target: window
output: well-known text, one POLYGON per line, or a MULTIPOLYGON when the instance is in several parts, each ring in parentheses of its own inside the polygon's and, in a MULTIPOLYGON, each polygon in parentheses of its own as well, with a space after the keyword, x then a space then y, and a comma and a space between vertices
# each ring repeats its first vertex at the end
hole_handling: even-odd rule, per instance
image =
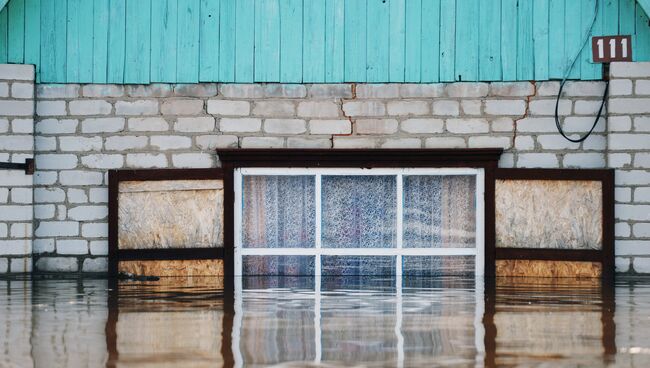
POLYGON ((235 200, 235 275, 345 276, 350 275, 416 276, 461 275, 483 275, 484 264, 483 213, 483 169, 413 169, 247 168, 236 169, 234 178, 235 200))

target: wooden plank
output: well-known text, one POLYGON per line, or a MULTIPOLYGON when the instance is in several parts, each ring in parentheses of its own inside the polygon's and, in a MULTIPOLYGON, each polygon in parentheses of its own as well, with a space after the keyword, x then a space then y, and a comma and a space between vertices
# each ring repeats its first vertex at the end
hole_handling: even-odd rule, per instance
POLYGON ((25 0, 25 55, 24 62, 27 64, 35 64, 36 70, 37 82, 40 74, 39 70, 40 64, 40 29, 41 25, 40 20, 40 0, 25 0))
POLYGON ((639 7, 645 12, 646 16, 650 16, 650 0, 636 0, 639 7))
POLYGON ((4 8, 8 2, 10 0, 0 0, 0 11, 4 10, 4 8))
POLYGON ((108 60, 108 45, 109 23, 109 0, 94 0, 93 33, 93 76, 92 78, 94 83, 106 83, 108 60))
POLYGON ((519 0, 518 7, 518 17, 517 60, 517 80, 530 80, 534 79, 534 51, 533 28, 533 4, 534 0, 519 0))
POLYGON ((636 38, 633 53, 633 57, 635 61, 650 61, 650 21, 647 14, 638 3, 636 6, 636 38))
POLYGON ((326 0, 326 16, 325 53, 325 82, 330 83, 339 83, 344 81, 345 67, 344 59, 345 23, 345 0, 326 0))
POLYGON ((390 21, 389 58, 389 82, 403 82, 405 75, 405 45, 406 23, 406 0, 394 0, 390 2, 390 21))
POLYGON ((199 81, 204 82, 217 82, 219 79, 219 54, 218 52, 220 24, 219 14, 220 10, 220 0, 201 0, 200 19, 199 46, 199 81))
POLYGON ((389 44, 390 38, 389 34, 390 26, 390 2, 383 0, 367 0, 367 28, 369 31, 367 34, 367 45, 366 49, 367 65, 367 82, 386 82, 389 78, 389 44))
POLYGON ((236 46, 235 13, 235 5, 234 1, 220 1, 219 18, 220 18, 219 45, 219 81, 224 82, 233 82, 235 78, 235 50, 236 46))
POLYGON ((405 52, 405 82, 421 82, 422 47, 422 0, 406 0, 406 19, 405 52))
MULTIPOLYGON (((567 1, 565 4, 565 49, 563 67, 566 72, 571 64, 574 58, 578 56, 578 52, 582 42, 584 34, 581 28, 581 22, 577 20, 581 19, 581 6, 580 1, 567 1)), ((579 79, 581 70, 579 64, 576 65, 569 74, 569 79, 579 79)))
POLYGON ((565 72, 564 63, 564 51, 565 45, 564 28, 565 0, 549 0, 549 73, 549 78, 554 79, 558 79, 563 78, 565 72))
POLYGON ((135 84, 150 83, 150 49, 151 0, 127 0, 126 5, 126 32, 125 55, 124 83, 135 84))
POLYGON ((366 40, 367 36, 366 1, 345 1, 345 62, 345 81, 350 82, 364 82, 367 80, 366 69, 367 62, 366 57, 366 40))
POLYGON ((547 80, 549 76, 549 0, 535 0, 533 7, 533 32, 534 54, 534 76, 536 80, 547 80))
POLYGON ((303 35, 302 31, 303 23, 303 4, 302 0, 280 0, 280 10, 280 81, 287 83, 298 83, 302 81, 302 39, 303 35))
POLYGON ((421 60, 421 82, 426 83, 439 82, 439 65, 440 43, 440 1, 426 1, 422 3, 422 18, 427 20, 422 23, 421 60))
POLYGON ((501 53, 502 75, 502 80, 507 81, 515 81, 517 78, 517 37, 519 32, 517 29, 517 0, 502 0, 501 31, 501 53))
POLYGON ((235 81, 239 83, 252 83, 254 80, 254 7, 254 0, 235 0, 236 27, 235 66, 235 81))
POLYGON ((7 63, 7 55, 8 51, 7 47, 8 41, 8 11, 6 7, 0 10, 0 63, 7 63))
POLYGON ((474 81, 478 80, 478 52, 479 48, 478 41, 479 27, 478 29, 479 19, 479 4, 478 0, 466 0, 457 2, 456 37, 455 70, 455 75, 457 75, 459 81, 474 81))
POLYGON ((197 83, 199 79, 199 61, 200 17, 200 0, 178 0, 178 15, 177 20, 178 24, 177 51, 177 56, 176 83, 197 83))
POLYGON ((93 2, 84 0, 68 0, 67 20, 68 24, 67 29, 66 74, 67 82, 72 83, 87 83, 92 82, 93 74, 93 2))
MULTIPOLYGON (((589 80, 602 78, 602 71, 599 64, 592 63, 592 58, 591 39, 589 42, 584 48, 580 56, 579 64, 575 67, 580 69, 581 79, 589 80)), ((581 34, 585 34, 591 25, 593 18, 596 2, 596 0, 581 0, 581 34)), ((599 0, 599 13, 595 22, 591 36, 596 35, 602 35, 603 13, 604 6, 603 5, 604 0, 599 0)))
POLYGON ((480 30, 479 35, 479 52, 478 56, 479 74, 479 79, 483 81, 495 81, 501 79, 501 38, 495 35, 500 35, 501 29, 501 0, 480 0, 479 25, 480 30))
POLYGON ((125 52, 126 22, 126 0, 110 0, 109 19, 108 60, 107 83, 124 83, 125 52))
POLYGON ((280 73, 280 8, 278 0, 257 0, 255 3, 255 36, 254 77, 256 82, 278 82, 280 73))
POLYGON ((455 38, 456 0, 441 0, 440 15, 440 69, 439 73, 441 82, 451 82, 456 80, 455 69, 455 38))
POLYGON ((151 31, 151 60, 150 77, 152 82, 176 82, 177 56, 177 30, 178 0, 160 0, 152 2, 151 31))
POLYGON ((325 23, 326 5, 325 0, 311 0, 304 2, 304 9, 303 30, 304 32, 302 50, 303 50, 303 82, 320 82, 324 80, 325 74, 325 23))
POLYGON ((8 63, 23 63, 24 59, 25 13, 25 0, 13 0, 7 4, 8 14, 8 63))

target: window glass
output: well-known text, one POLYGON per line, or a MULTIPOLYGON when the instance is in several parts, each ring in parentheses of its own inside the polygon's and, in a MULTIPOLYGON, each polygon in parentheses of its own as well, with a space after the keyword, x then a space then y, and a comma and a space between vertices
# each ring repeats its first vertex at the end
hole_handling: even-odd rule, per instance
POLYGON ((402 272, 403 276, 420 277, 453 276, 473 276, 475 272, 475 256, 403 256, 402 261, 402 272))
POLYGON ((315 256, 263 256, 247 255, 242 257, 242 261, 243 271, 245 275, 271 275, 296 276, 313 275, 315 271, 314 264, 315 260, 315 256))

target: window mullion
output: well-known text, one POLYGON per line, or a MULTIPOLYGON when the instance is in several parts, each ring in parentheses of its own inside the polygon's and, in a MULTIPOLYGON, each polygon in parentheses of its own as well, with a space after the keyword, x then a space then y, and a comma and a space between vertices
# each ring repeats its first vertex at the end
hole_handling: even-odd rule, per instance
MULTIPOLYGON (((399 173, 396 177, 396 245, 397 249, 403 249, 403 174, 399 173)), ((396 258, 396 276, 401 278, 402 272, 402 256, 400 253, 396 258)), ((396 282, 401 282, 401 280, 397 280, 396 282)))
MULTIPOLYGON (((315 179, 315 218, 315 249, 321 249, 322 241, 322 231, 321 227, 322 223, 322 206, 321 199, 322 201, 321 190, 321 182, 322 174, 316 174, 315 179)), ((320 252, 317 252, 317 254, 315 257, 315 275, 321 275, 321 259, 320 252)))

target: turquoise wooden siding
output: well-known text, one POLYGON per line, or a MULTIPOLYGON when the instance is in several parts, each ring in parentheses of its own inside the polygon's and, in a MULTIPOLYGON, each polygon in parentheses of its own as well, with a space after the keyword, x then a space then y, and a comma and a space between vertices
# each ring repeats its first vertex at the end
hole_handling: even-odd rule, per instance
MULTIPOLYGON (((51 83, 250 82, 320 83, 357 82, 430 82, 544 80, 561 78, 578 49, 591 19, 595 0, 11 0, 0 12, 0 63, 36 63, 38 80, 51 83)), ((594 34, 632 34, 635 61, 650 61, 650 22, 643 8, 650 0, 601 0, 594 34)), ((602 66, 590 63, 591 51, 588 46, 580 56, 571 78, 589 80, 602 78, 602 66)))

